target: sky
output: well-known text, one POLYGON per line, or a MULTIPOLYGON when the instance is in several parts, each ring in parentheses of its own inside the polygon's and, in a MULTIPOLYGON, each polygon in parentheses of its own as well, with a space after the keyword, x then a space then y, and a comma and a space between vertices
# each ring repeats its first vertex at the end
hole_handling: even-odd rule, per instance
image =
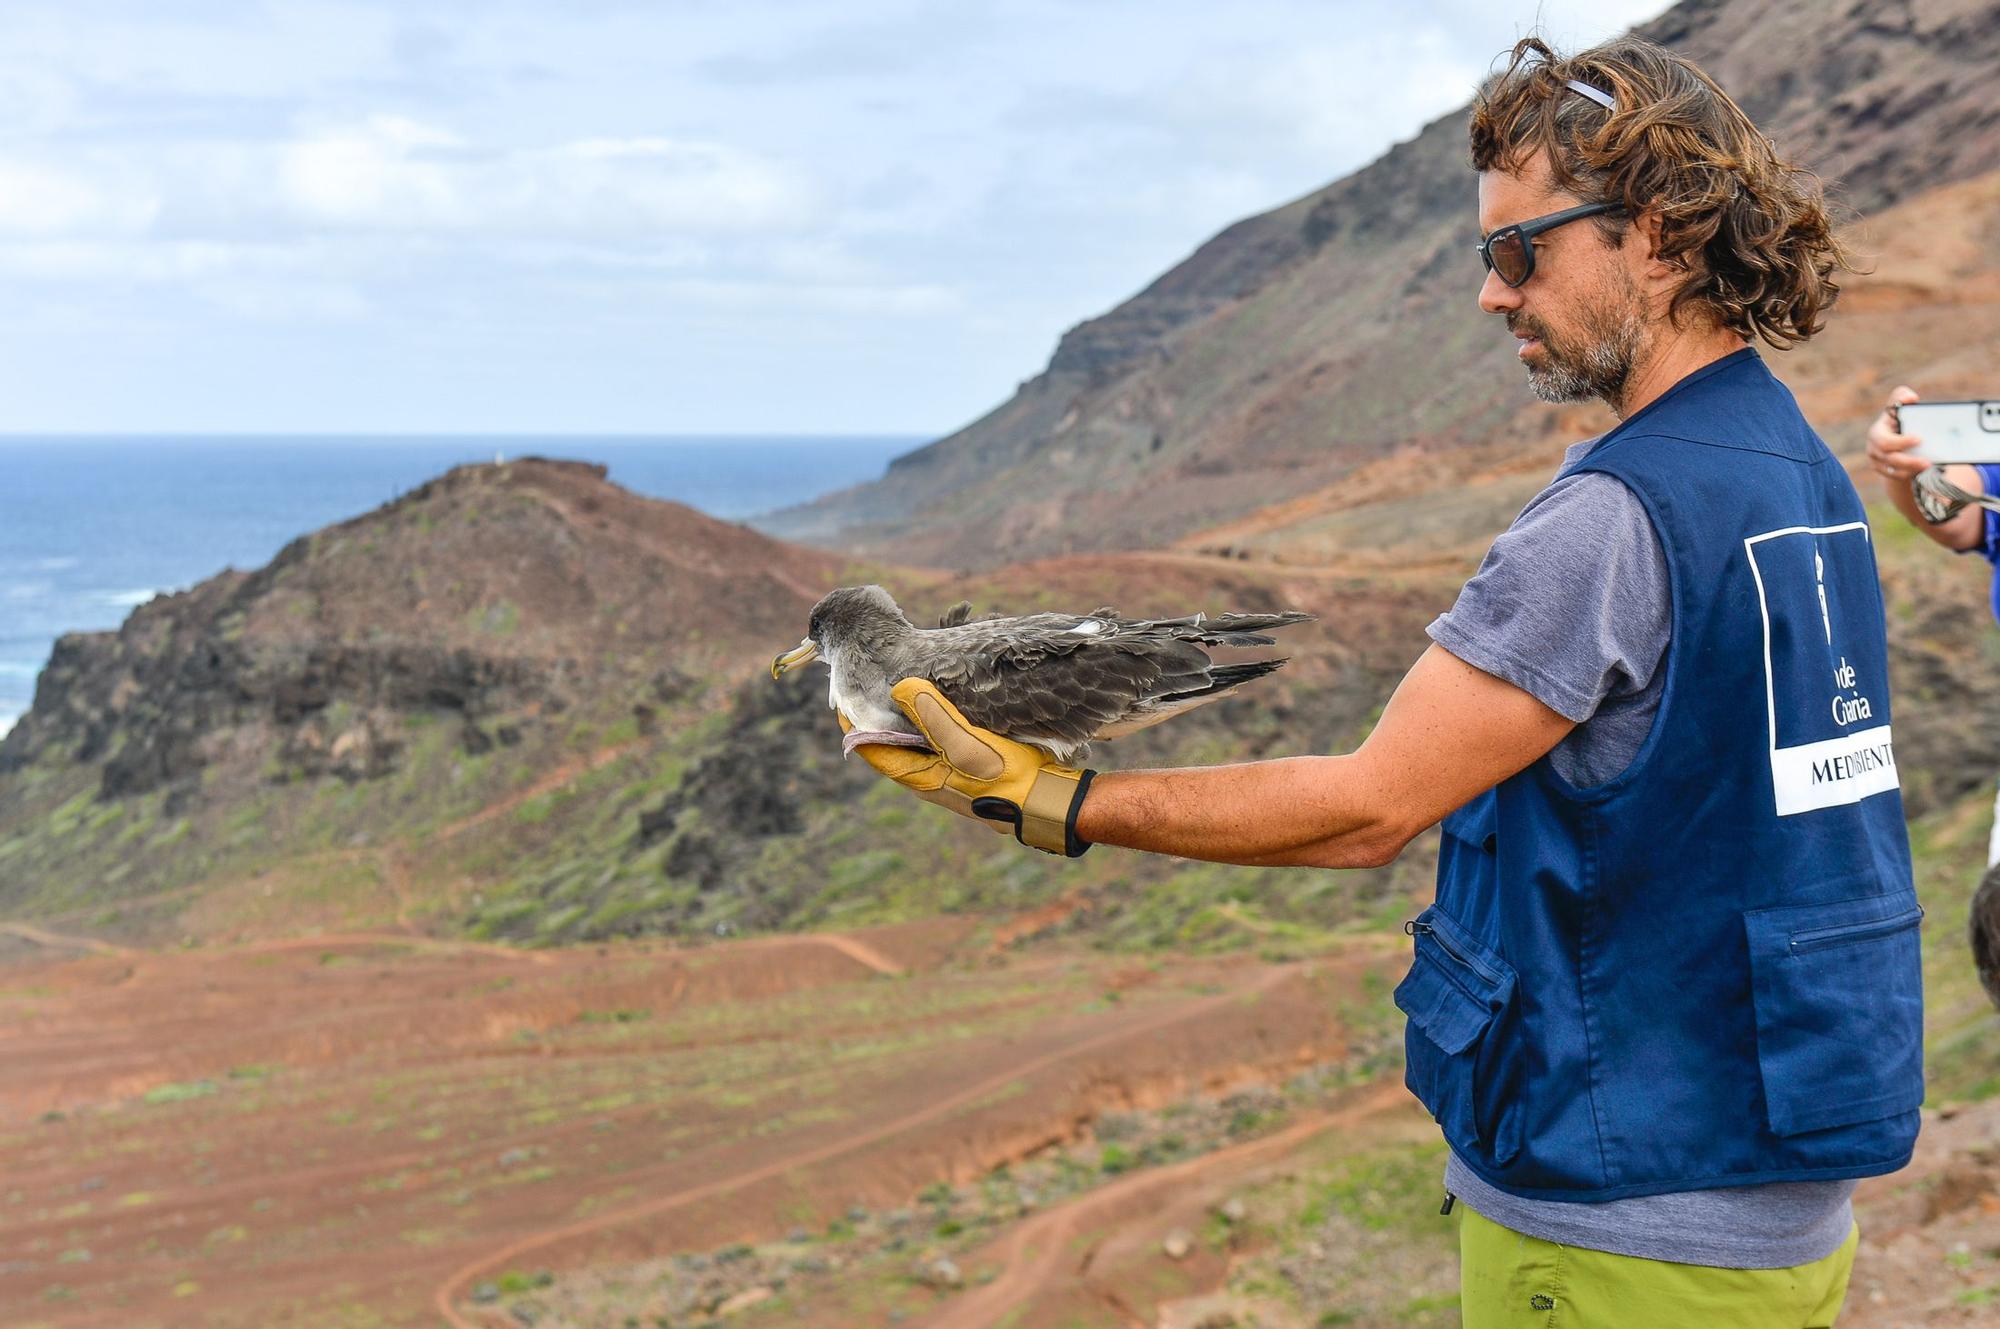
POLYGON ((1124 300, 1230 222, 1279 205, 1350 172, 1466 100, 1497 54, 1536 26, 1563 47, 1586 45, 1663 10, 1665 1, 1075 0, 1064 3, 823 3, 819 0, 309 3, 172 0, 0 3, 0 432, 943 434, 986 412, 1044 366, 1062 331, 1124 300))

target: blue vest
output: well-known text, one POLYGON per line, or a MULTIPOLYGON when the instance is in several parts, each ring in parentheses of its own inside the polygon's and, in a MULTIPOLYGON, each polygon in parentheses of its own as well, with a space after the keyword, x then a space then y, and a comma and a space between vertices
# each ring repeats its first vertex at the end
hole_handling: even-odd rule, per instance
MULTIPOLYGON (((1996 620, 2000 620, 2000 514, 1988 510, 1982 513, 1983 524, 1981 544, 1977 547, 1989 563, 1996 564, 1996 572, 1990 588, 1990 604, 1996 620)), ((1983 492, 1989 494, 2000 493, 2000 465, 1980 463, 1975 466, 1981 480, 1983 492)))
POLYGON ((1672 626, 1661 705, 1642 749, 1624 773, 1590 789, 1569 785, 1544 757, 1444 819, 1436 903, 1410 925, 1416 954, 1394 1000, 1407 1015, 1407 1079, 1461 1159, 1494 1187, 1529 1198, 1587 1201, 1769 1181, 1858 1177, 1894 1171, 1910 1159, 1923 1095, 1919 919, 1891 740, 1884 616, 1869 530, 1853 484, 1752 349, 1701 368, 1602 438, 1575 468, 1617 476, 1650 512, 1671 572, 1672 626))

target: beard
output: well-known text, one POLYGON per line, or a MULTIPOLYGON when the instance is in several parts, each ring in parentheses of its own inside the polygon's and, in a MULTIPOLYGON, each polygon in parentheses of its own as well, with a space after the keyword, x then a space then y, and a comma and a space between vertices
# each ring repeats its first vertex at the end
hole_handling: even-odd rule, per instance
POLYGON ((1541 341, 1541 363, 1526 362, 1531 392, 1544 402, 1561 403, 1599 397, 1616 408, 1645 341, 1645 324, 1639 312, 1635 292, 1611 305, 1590 307, 1580 321, 1575 340, 1557 334, 1544 321, 1529 315, 1509 315, 1508 330, 1525 332, 1541 341))

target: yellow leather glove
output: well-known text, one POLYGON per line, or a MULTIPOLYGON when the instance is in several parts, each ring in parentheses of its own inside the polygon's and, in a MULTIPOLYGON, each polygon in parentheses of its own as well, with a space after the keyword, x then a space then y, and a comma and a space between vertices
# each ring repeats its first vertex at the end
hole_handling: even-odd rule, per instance
MULTIPOLYGON (((893 686, 890 696, 929 742, 932 752, 868 742, 854 748, 874 769, 916 793, 919 798, 984 822, 996 831, 1012 831, 1020 842, 1049 853, 1078 857, 1090 846, 1075 834, 1075 816, 1095 772, 1057 765, 1045 751, 972 725, 927 679, 905 678, 893 686)), ((846 716, 838 716, 844 731, 853 728, 846 716)))

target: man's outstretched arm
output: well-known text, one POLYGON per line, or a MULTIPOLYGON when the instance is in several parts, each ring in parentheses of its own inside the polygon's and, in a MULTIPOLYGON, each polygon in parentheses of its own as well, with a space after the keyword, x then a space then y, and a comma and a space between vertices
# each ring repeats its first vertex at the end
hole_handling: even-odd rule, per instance
POLYGON ((1208 767, 1097 774, 1076 814, 1076 831, 1084 840, 1191 858, 1251 865, 1344 867, 1377 866, 1392 860, 1416 835, 1483 791, 1530 765, 1575 728, 1571 721, 1526 692, 1432 645, 1401 682, 1372 733, 1352 755, 1290 758, 1208 767))

